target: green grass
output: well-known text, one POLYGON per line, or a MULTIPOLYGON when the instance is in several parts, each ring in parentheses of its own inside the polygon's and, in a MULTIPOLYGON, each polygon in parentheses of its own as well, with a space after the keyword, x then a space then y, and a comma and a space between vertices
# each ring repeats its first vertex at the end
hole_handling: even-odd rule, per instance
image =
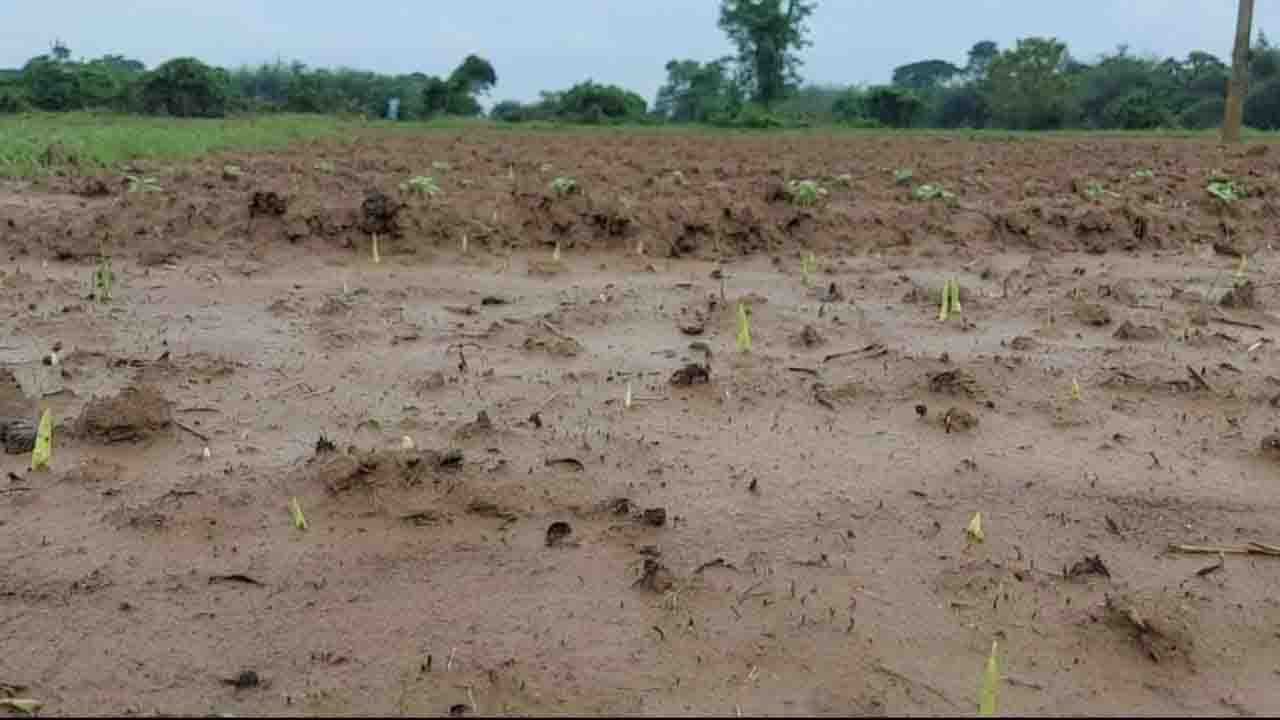
MULTIPOLYGON (((430 122, 388 122, 315 115, 270 115, 188 120, 98 113, 34 113, 0 116, 0 178, 23 178, 39 176, 63 168, 46 165, 42 158, 49 147, 57 143, 76 160, 81 171, 116 170, 133 160, 184 160, 223 150, 273 150, 297 141, 312 139, 347 140, 364 131, 410 134, 438 130, 488 130, 519 133, 656 134, 705 134, 722 136, 803 135, 946 137, 986 142, 1033 141, 1060 138, 1186 139, 1217 142, 1217 132, 1160 131, 1140 132, 1106 132, 1066 131, 1039 133, 992 130, 970 131, 860 129, 832 126, 779 130, 726 129, 688 125, 619 125, 587 126, 540 122, 512 124, 475 120, 444 119, 430 122)), ((1246 131, 1246 138, 1254 142, 1279 140, 1280 134, 1246 131)))

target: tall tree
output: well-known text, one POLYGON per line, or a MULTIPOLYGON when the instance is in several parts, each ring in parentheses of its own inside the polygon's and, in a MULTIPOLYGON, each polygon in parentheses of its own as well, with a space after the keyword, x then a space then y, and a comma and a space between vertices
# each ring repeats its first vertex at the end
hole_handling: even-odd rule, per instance
POLYGON ((1018 40, 1016 48, 1005 51, 992 61, 988 69, 986 92, 995 121, 1004 127, 1032 130, 1054 129, 1062 126, 1067 118, 1068 103, 1072 88, 1072 78, 1067 73, 1069 57, 1066 45, 1056 39, 1032 37, 1018 40))
POLYGON ((974 79, 979 81, 985 79, 987 71, 990 65, 1000 54, 998 45, 995 41, 986 40, 974 44, 968 53, 968 61, 965 71, 974 79))
POLYGON ((796 52, 809 46, 807 20, 817 6, 816 0, 722 0, 718 25, 737 48, 740 67, 748 76, 755 100, 768 107, 781 98, 799 81, 798 70, 802 63, 796 52))
MULTIPOLYGON (((1254 6, 1254 0, 1240 0, 1232 65, 1233 69, 1225 111, 1223 126, 1223 141, 1227 143, 1238 143, 1241 138, 1241 129, 1245 103, 1248 92, 1250 48, 1249 43, 1251 37, 1254 6)), ((1265 43, 1265 37, 1259 40, 1265 43)))
POLYGON ((894 69, 892 77, 893 85, 919 91, 928 91, 943 85, 960 73, 961 69, 949 62, 943 60, 934 59, 921 61, 900 66, 894 69))

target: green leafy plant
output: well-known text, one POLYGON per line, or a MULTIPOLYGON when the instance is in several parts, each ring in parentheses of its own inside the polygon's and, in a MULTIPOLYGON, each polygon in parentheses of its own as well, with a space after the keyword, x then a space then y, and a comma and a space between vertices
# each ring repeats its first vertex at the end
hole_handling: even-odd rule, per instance
POLYGON ((811 207, 815 205, 828 195, 828 191, 815 181, 811 180, 791 180, 786 185, 784 190, 787 197, 792 204, 802 207, 811 207))
POLYGON ((1154 179, 1155 175, 1154 171, 1149 169, 1140 169, 1132 173, 1131 178, 1137 180, 1150 180, 1154 179))
POLYGON ((103 303, 110 302, 112 298, 112 290, 114 283, 114 274, 111 267, 111 258, 107 256, 102 256, 99 261, 97 266, 93 273, 93 286, 94 298, 99 302, 103 303))
POLYGON ((1215 179, 1208 184, 1207 189, 1208 193, 1227 204, 1233 203, 1243 198, 1244 192, 1240 186, 1231 180, 1223 179, 1215 179))
POLYGON ((894 184, 900 186, 906 186, 910 184, 914 178, 914 172, 910 169, 904 169, 897 169, 894 174, 894 184))
POLYGON ((751 353, 752 341, 750 330, 750 323, 748 310, 745 304, 739 302, 738 307, 738 321, 737 346, 739 351, 743 353, 751 353))
POLYGON ((1117 193, 1107 190, 1100 182, 1089 182, 1085 188, 1084 193, 1090 200, 1097 200, 1104 197, 1121 197, 1117 193))
POLYGON ((577 183, 573 178, 565 176, 561 176, 554 179, 550 184, 550 188, 554 194, 562 197, 578 193, 580 189, 577 183))
POLYGON ((442 192, 433 177, 429 176, 415 176, 400 185, 400 191, 419 196, 434 197, 442 192))
POLYGON ((296 497, 291 499, 289 507, 293 523, 296 529, 304 531, 308 529, 308 524, 296 497))
POLYGON ((914 189, 912 196, 915 200, 922 201, 939 200, 953 200, 956 196, 939 185, 929 184, 922 184, 914 189))
POLYGON ((228 164, 223 167, 223 176, 225 179, 232 180, 239 179, 243 174, 242 169, 237 165, 228 164))
POLYGON ((127 192, 132 193, 148 193, 159 192, 163 190, 156 179, 151 177, 143 177, 132 175, 127 175, 126 180, 128 184, 127 192))

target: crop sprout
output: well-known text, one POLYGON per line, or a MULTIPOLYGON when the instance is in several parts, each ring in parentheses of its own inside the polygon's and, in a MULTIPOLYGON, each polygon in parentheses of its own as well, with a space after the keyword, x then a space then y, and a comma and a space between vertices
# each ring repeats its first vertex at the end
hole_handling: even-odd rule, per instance
POLYGON ((792 204, 802 207, 813 207, 828 195, 828 191, 815 181, 811 180, 790 180, 785 187, 785 193, 792 204))
POLYGON ((911 169, 907 169, 898 169, 894 174, 894 184, 900 186, 906 186, 910 184, 914 178, 914 173, 911 169))
POLYGON ((432 168, 439 172, 448 172, 452 170, 452 164, 446 161, 432 161, 432 168))
POLYGON ((801 262, 802 282, 805 287, 811 287, 813 283, 813 276, 817 271, 817 263, 815 253, 809 252, 803 256, 801 262))
POLYGON ((561 176, 554 179, 550 184, 550 188, 555 195, 562 197, 578 193, 579 189, 578 183, 573 178, 565 176, 561 176))
POLYGON ((744 303, 738 303, 738 323, 737 346, 739 351, 743 353, 750 353, 752 348, 752 342, 748 309, 744 303))
POLYGON ((1120 194, 1107 190, 1100 182, 1090 182, 1085 189, 1085 195, 1091 200, 1097 200, 1103 197, 1120 197, 1120 194))
POLYGON ((114 282, 114 274, 111 267, 111 257, 102 255, 93 273, 92 279, 94 298, 101 303, 111 302, 114 282))
POLYGON ((1132 173, 1131 178, 1137 180, 1150 180, 1154 179, 1155 175, 1154 171, 1150 169, 1140 169, 1132 173))
POLYGON ((329 173, 335 172, 336 168, 333 162, 326 160, 321 160, 313 164, 313 169, 320 172, 329 173))
POLYGON ((938 185, 930 184, 923 184, 915 188, 912 195, 915 200, 922 201, 927 201, 940 199, 949 201, 955 199, 956 195, 938 185))
POLYGON ((962 310, 960 299, 960 286, 957 280, 951 279, 945 282, 941 292, 940 309, 938 318, 940 322, 946 322, 953 314, 957 315, 961 314, 962 310))
POLYGON ((1228 205, 1241 199, 1244 195, 1243 189, 1233 181, 1224 179, 1217 179, 1210 182, 1207 187, 1207 192, 1228 205))
POLYGON ((400 191, 419 196, 434 197, 442 192, 432 176, 416 176, 400 184, 400 191))
POLYGON ((243 176, 243 171, 238 165, 228 164, 223 167, 223 176, 228 179, 238 179, 243 176))
POLYGON ((126 180, 128 184, 127 192, 132 193, 148 193, 159 192, 163 190, 156 179, 152 177, 144 177, 132 175, 127 175, 126 180))

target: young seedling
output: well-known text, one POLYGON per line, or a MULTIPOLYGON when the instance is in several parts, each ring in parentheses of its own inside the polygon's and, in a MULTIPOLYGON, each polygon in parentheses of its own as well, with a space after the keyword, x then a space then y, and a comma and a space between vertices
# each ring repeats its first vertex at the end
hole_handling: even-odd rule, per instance
POLYGON ((557 263, 561 262, 562 257, 561 248, 561 243, 557 240, 554 248, 552 261, 557 263))
POLYGON ((574 194, 579 193, 579 187, 577 183, 573 178, 565 176, 561 176, 556 178, 551 182, 550 187, 553 193, 558 196, 563 197, 574 194))
POLYGON ((102 256, 93 274, 94 298, 101 303, 111 302, 112 296, 112 289, 114 282, 114 274, 111 267, 111 260, 109 256, 102 256))
POLYGON ((1243 196, 1243 192, 1239 185, 1230 180, 1218 179, 1209 183, 1207 187, 1207 191, 1225 204, 1230 204, 1240 200, 1243 196))
POLYGON ((236 180, 243 176, 242 169, 237 165, 228 164, 223 167, 223 178, 229 180, 236 180))
POLYGON ((828 195, 828 191, 813 180, 790 180, 785 187, 785 193, 792 204, 802 207, 813 207, 828 195))
POLYGON ((624 398, 624 409, 629 409, 632 407, 633 399, 632 383, 628 382, 626 386, 624 398))
POLYGON ((944 200, 953 200, 956 196, 952 193, 937 185, 929 184, 924 184, 915 188, 912 195, 915 200, 922 201, 927 201, 939 199, 944 200))
POLYGON ((163 191, 156 179, 151 177, 143 177, 131 175, 127 175, 126 178, 128 185, 127 193, 150 193, 163 191))
POLYGON ((975 543, 983 543, 985 540, 985 534, 983 529, 981 512, 976 512, 966 528, 966 535, 970 542, 975 543))
POLYGON ((0 708, 8 708, 23 714, 30 715, 35 715, 42 706, 42 702, 34 699, 26 698, 0 698, 0 708))
POLYGON ((750 330, 750 322, 747 308, 745 304, 739 302, 738 309, 738 322, 737 345, 739 351, 743 353, 750 353, 752 348, 752 342, 750 330))
POLYGON ((813 282, 813 276, 817 271, 817 266, 815 254, 811 252, 802 257, 801 272, 802 270, 802 282, 805 287, 811 287, 813 282))
POLYGON ((1078 402, 1082 400, 1082 394, 1080 386, 1077 379, 1073 378, 1071 389, 1071 398, 1073 401, 1078 402))
POLYGON ((1132 173, 1131 177, 1136 180, 1149 180, 1154 179, 1155 175, 1154 171, 1147 169, 1140 169, 1132 173))
POLYGON ((291 499, 289 506, 293 523, 296 529, 304 531, 308 529, 308 525, 297 498, 296 497, 291 499))
POLYGON ((335 172, 335 166, 333 162, 326 160, 317 161, 313 166, 314 170, 325 173, 331 173, 335 172))
POLYGON ((452 171, 452 164, 446 161, 432 161, 432 168, 437 171, 442 173, 452 171))
POLYGON ((979 697, 979 716, 986 717, 994 717, 997 711, 997 698, 1001 675, 998 657, 998 641, 993 641, 991 652, 985 666, 979 697))
POLYGON ((853 184, 853 175, 848 173, 844 173, 834 177, 834 182, 842 188, 850 188, 853 184))
POLYGON ((465 232, 461 237, 461 250, 462 254, 468 254, 469 250, 469 241, 468 236, 465 232))
POLYGON ((1234 275, 1237 286, 1246 280, 1248 264, 1248 256, 1242 254, 1240 258, 1240 262, 1234 275))
POLYGON ((1085 189, 1085 195, 1091 200, 1097 200, 1103 197, 1121 197, 1117 193, 1107 190, 1100 182, 1090 182, 1085 189))
POLYGON ((949 314, 962 314, 962 308, 960 298, 960 286, 958 280, 952 278, 950 287, 949 314))
POLYGON ((962 310, 960 299, 960 287, 958 281, 954 279, 950 279, 945 282, 941 292, 939 319, 940 322, 947 322, 952 314, 961 314, 962 310))
POLYGON ((419 196, 434 197, 441 193, 439 186, 431 176, 415 176, 400 185, 400 191, 419 196))
POLYGON ((375 264, 380 264, 381 261, 379 249, 379 241, 377 233, 373 233, 371 246, 372 252, 372 259, 375 264))
POLYGON ((903 168, 905 169, 898 169, 894 174, 894 184, 900 186, 906 186, 910 184, 914 178, 914 174, 912 170, 903 168))
POLYGON ((37 431, 36 440, 31 459, 31 471, 37 471, 48 470, 52 454, 52 432, 53 432, 51 411, 47 408, 42 414, 37 431))

